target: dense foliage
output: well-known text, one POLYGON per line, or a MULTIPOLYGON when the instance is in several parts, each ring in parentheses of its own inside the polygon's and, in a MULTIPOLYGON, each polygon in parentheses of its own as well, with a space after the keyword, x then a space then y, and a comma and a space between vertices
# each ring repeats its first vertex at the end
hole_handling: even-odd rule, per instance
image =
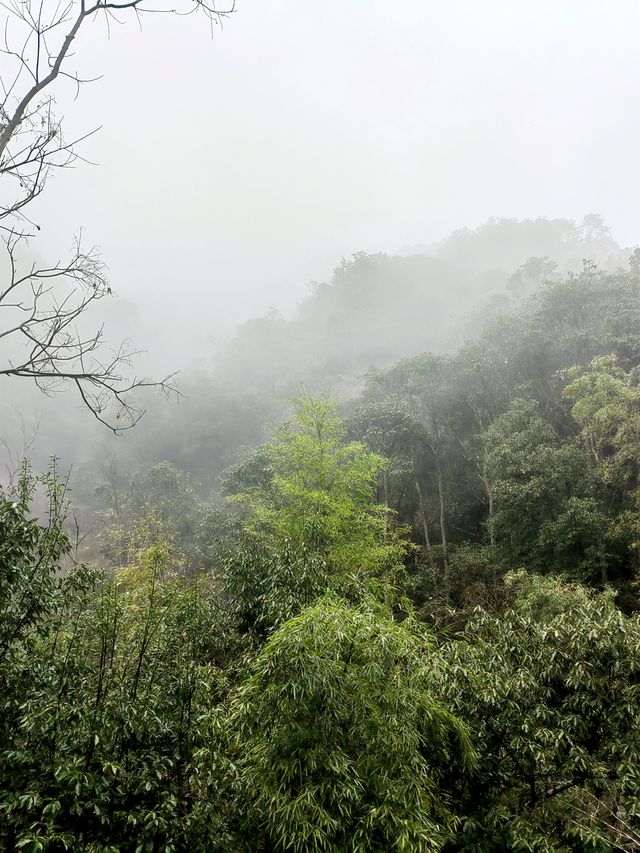
MULTIPOLYGON (((632 851, 640 848, 640 604, 637 573, 640 543, 640 266, 605 273, 586 263, 582 271, 544 283, 552 269, 544 258, 522 264, 509 285, 515 295, 489 316, 478 335, 456 351, 417 354, 368 373, 361 391, 342 403, 307 394, 288 405, 288 419, 268 432, 264 419, 285 411, 281 400, 220 416, 214 430, 229 430, 228 442, 215 463, 206 463, 206 415, 200 438, 138 471, 105 464, 95 495, 98 532, 88 548, 70 538, 67 492, 54 473, 34 478, 27 464, 0 498, 0 847, 9 850, 182 851, 546 851, 632 851), (219 483, 194 476, 201 467, 226 469, 219 483), (78 547, 99 564, 99 569, 82 565, 78 547), (230 435, 249 410, 252 422, 230 435)), ((334 323, 332 299, 360 301, 372 265, 383 282, 387 260, 359 258, 343 266, 331 287, 318 288, 311 300, 334 323)), ((459 234, 446 251, 491 240, 488 232, 459 234)), ((589 238, 606 251, 609 237, 592 222, 589 238)))
POLYGON ((591 594, 581 587, 569 587, 554 580, 534 581, 522 573, 508 577, 508 592, 515 599, 500 617, 478 610, 460 638, 442 647, 442 668, 436 675, 450 708, 466 722, 481 758, 472 784, 462 790, 461 799, 471 817, 450 849, 529 850, 612 849, 611 828, 602 813, 614 802, 618 816, 636 814, 640 798, 640 622, 625 617, 618 611, 609 593, 591 594))
POLYGON ((255 849, 330 850, 437 850, 455 824, 446 787, 456 773, 464 774, 474 757, 465 728, 428 692, 426 675, 433 652, 432 644, 416 625, 395 622, 378 606, 351 607, 337 599, 326 597, 276 631, 258 657, 247 680, 232 700, 232 719, 243 780, 250 805, 246 812, 255 849))

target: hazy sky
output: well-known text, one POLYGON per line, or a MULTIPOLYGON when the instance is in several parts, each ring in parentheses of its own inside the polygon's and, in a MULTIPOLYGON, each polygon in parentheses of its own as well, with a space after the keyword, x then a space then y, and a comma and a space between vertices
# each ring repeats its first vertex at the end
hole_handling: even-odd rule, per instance
POLYGON ((509 217, 562 216, 577 218, 592 210, 604 215, 622 244, 639 242, 640 120, 638 116, 640 5, 636 0, 437 0, 346 0, 340 3, 314 3, 297 0, 237 0, 237 11, 211 39, 203 18, 153 15, 145 19, 142 33, 132 19, 107 36, 103 23, 94 23, 78 42, 73 64, 84 76, 104 75, 64 107, 69 126, 83 131, 102 124, 102 131, 85 144, 84 153, 98 164, 56 176, 38 213, 43 228, 37 251, 57 253, 80 225, 89 241, 101 244, 116 291, 141 307, 133 323, 138 343, 153 349, 163 365, 182 367, 187 353, 205 352, 230 324, 274 305, 286 308, 302 297, 311 279, 326 279, 338 258, 359 250, 388 251, 441 238, 456 227, 478 225, 492 215, 509 217))

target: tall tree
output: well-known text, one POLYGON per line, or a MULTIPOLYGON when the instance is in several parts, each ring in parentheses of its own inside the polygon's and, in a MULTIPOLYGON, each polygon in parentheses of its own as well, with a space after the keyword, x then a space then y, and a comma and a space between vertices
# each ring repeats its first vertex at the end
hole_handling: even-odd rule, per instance
POLYGON ((445 578, 445 587, 448 570, 448 541, 449 535, 447 505, 447 464, 452 438, 449 417, 449 406, 451 401, 453 376, 452 363, 449 358, 432 354, 424 355, 402 361, 385 371, 376 372, 371 375, 367 393, 371 398, 398 397, 406 403, 421 425, 420 442, 427 453, 432 467, 438 510, 438 522, 445 578))
POLYGON ((431 669, 441 691, 435 690, 453 712, 467 722, 481 754, 476 777, 470 785, 460 789, 459 808, 472 816, 447 849, 454 851, 485 850, 608 850, 633 850, 637 847, 616 843, 624 840, 625 824, 638 832, 637 805, 640 792, 640 715, 638 653, 640 649, 640 624, 637 617, 625 618, 616 607, 610 593, 594 595, 582 587, 569 585, 554 578, 529 577, 523 571, 507 578, 508 609, 500 616, 479 609, 461 637, 444 645, 442 666, 431 669))
POLYGON ((274 633, 253 666, 250 676, 231 700, 231 724, 235 739, 243 803, 241 809, 252 849, 340 851, 437 851, 455 822, 447 789, 452 777, 465 775, 475 757, 463 726, 423 688, 434 644, 412 620, 399 624, 374 605, 354 608, 335 598, 324 598, 274 633))
POLYGON ((276 431, 273 441, 263 449, 267 462, 267 476, 230 499, 247 507, 246 528, 277 549, 288 543, 306 548, 324 559, 333 571, 378 574, 401 563, 405 548, 391 525, 392 514, 388 507, 375 501, 378 475, 388 464, 384 458, 371 452, 360 442, 346 442, 344 427, 334 404, 327 400, 307 396, 294 402, 294 418, 276 431))

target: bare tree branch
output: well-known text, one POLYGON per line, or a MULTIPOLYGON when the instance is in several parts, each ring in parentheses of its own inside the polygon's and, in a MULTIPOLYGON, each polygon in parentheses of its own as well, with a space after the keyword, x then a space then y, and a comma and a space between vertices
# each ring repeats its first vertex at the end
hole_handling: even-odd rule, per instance
POLYGON ((56 88, 62 83, 72 83, 76 96, 87 81, 67 67, 74 41, 85 21, 103 15, 107 23, 119 13, 140 18, 149 12, 202 13, 211 24, 219 24, 235 10, 235 2, 219 10, 214 0, 178 0, 179 8, 151 8, 142 0, 95 0, 0 0, 0 13, 5 16, 0 45, 0 179, 0 250, 4 251, 4 270, 0 267, 0 377, 17 377, 33 380, 46 394, 70 384, 96 418, 117 433, 134 425, 145 412, 134 403, 135 391, 148 386, 172 392, 171 377, 153 381, 130 376, 136 352, 126 341, 111 351, 105 345, 102 328, 86 331, 87 313, 94 303, 112 294, 98 248, 84 249, 78 236, 68 260, 41 267, 28 261, 29 242, 41 228, 29 217, 28 206, 43 192, 52 171, 69 168, 82 159, 77 148, 93 131, 67 142, 55 110, 56 88))
POLYGON ((588 830, 594 823, 605 829, 615 847, 613 849, 630 853, 640 850, 640 818, 634 813, 629 814, 616 803, 615 798, 605 795, 597 797, 586 790, 582 790, 580 799, 572 804, 576 817, 570 820, 574 826, 582 830, 588 830))

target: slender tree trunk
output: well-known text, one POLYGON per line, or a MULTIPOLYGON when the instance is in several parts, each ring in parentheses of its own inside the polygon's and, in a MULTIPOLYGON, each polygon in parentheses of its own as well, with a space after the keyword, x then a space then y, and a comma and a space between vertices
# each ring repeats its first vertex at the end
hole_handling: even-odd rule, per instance
POLYGON ((426 513, 426 509, 424 503, 423 496, 419 481, 417 478, 415 483, 419 499, 420 513, 422 521, 424 539, 427 550, 430 550, 431 546, 426 513))
POLYGON ((605 550, 603 545, 601 545, 599 551, 600 549, 600 562, 601 580, 604 585, 608 582, 608 577, 606 555, 605 550))
POLYGON ((443 559, 446 569, 447 565, 447 547, 448 549, 446 526, 446 515, 444 495, 443 477, 438 458, 436 456, 436 470, 438 490, 439 506, 439 516, 442 548, 443 554, 443 559))
MULTIPOLYGON (((383 496, 385 508, 389 509, 390 505, 389 475, 387 470, 383 468, 382 475, 383 496)), ((389 511, 384 516, 384 530, 385 536, 389 533, 389 511)))
POLYGON ((587 433, 585 437, 585 444, 588 450, 593 456, 596 463, 600 463, 599 450, 597 444, 594 439, 593 435, 591 433, 587 433))
POLYGON ((448 602, 450 593, 449 584, 448 545, 447 539, 445 506, 443 478, 438 456, 436 453, 435 457, 439 504, 440 524, 444 576, 445 596, 448 602))
POLYGON ((482 481, 487 499, 488 507, 490 544, 493 548, 496 544, 495 537, 495 532, 493 524, 494 505, 491 484, 487 475, 486 468, 483 464, 480 472, 480 476, 482 481))

